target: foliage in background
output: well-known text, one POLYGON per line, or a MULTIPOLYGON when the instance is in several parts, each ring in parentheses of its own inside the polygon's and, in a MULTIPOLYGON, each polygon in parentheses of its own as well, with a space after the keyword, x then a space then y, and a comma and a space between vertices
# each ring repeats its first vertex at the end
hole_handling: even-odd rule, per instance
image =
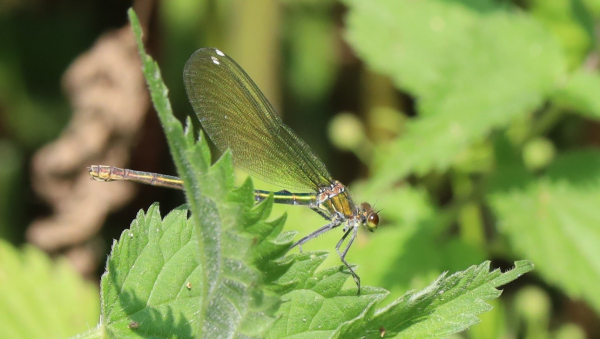
POLYGON ((99 314, 99 304, 97 288, 88 282, 85 282, 64 258, 54 262, 44 253, 28 245, 19 251, 4 240, 0 240, 0 325, 0 338, 67 338, 92 327, 96 324, 99 314))

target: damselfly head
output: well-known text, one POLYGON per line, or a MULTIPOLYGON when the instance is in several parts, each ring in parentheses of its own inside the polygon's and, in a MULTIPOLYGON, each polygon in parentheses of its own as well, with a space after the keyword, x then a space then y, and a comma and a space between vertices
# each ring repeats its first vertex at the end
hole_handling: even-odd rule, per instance
POLYGON ((366 226, 369 231, 373 232, 377 227, 379 223, 379 217, 377 212, 372 209, 371 205, 365 202, 360 205, 360 212, 362 216, 363 220, 363 222, 366 226))

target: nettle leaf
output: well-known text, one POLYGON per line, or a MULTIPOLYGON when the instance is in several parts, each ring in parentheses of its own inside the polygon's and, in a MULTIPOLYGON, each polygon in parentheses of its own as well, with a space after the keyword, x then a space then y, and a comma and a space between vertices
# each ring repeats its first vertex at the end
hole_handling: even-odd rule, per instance
MULTIPOLYGON (((192 220, 187 218, 188 211, 185 206, 172 211, 162 220, 156 203, 146 213, 140 212, 129 230, 125 231, 113 246, 107 265, 107 270, 102 279, 102 331, 113 337, 125 338, 129 337, 152 336, 164 338, 176 337, 185 338, 193 337, 197 331, 198 317, 202 299, 202 280, 197 233, 192 220)), ((278 305, 278 298, 270 297, 257 305, 250 306, 240 302, 245 296, 236 294, 243 292, 244 274, 252 275, 251 269, 245 270, 230 267, 240 258, 232 258, 234 250, 229 249, 223 253, 230 265, 225 264, 224 272, 220 272, 222 283, 226 289, 228 302, 214 300, 222 307, 206 317, 229 317, 228 311, 223 305, 239 306, 240 316, 237 333, 257 337, 275 320, 269 313, 274 314, 278 305), (260 305, 260 309, 253 309, 260 305)), ((260 246, 245 245, 242 255, 247 255, 247 260, 259 261, 264 265, 285 249, 289 248, 289 242, 273 236, 281 229, 281 221, 264 222, 268 209, 264 202, 249 212, 255 216, 251 228, 263 230, 263 235, 257 235, 255 239, 260 246)), ((223 334, 232 324, 215 324, 223 334)), ((234 196, 248 187, 234 191, 234 196)), ((234 237, 236 232, 226 232, 229 236, 234 237)), ((210 319, 213 323, 220 320, 210 319)), ((270 266, 278 266, 271 262, 270 266)))
POLYGON ((331 338, 341 324, 363 316, 375 303, 383 299, 387 294, 386 290, 369 287, 362 287, 360 296, 356 296, 356 288, 341 290, 348 277, 348 272, 342 267, 331 268, 315 273, 316 269, 323 263, 327 256, 326 252, 314 252, 312 253, 303 253, 296 255, 294 264, 289 271, 280 278, 276 287, 281 293, 287 288, 287 292, 282 298, 284 302, 279 312, 280 317, 273 327, 269 332, 268 338, 331 338))
POLYGON ((187 208, 174 209, 163 221, 156 203, 145 213, 139 212, 137 217, 132 223, 130 229, 125 231, 113 246, 101 284, 102 314, 101 326, 109 336, 121 338, 148 335, 159 337, 192 337, 197 323, 196 315, 199 308, 202 282, 197 255, 197 240, 195 231, 187 217, 187 208))
POLYGON ((282 298, 284 302, 279 311, 279 318, 268 334, 268 338, 379 338, 385 333, 385 337, 430 338, 441 338, 462 331, 480 321, 476 316, 492 309, 487 302, 500 296, 499 286, 506 284, 533 269, 533 264, 527 261, 519 261, 513 270, 503 273, 498 270, 489 271, 489 261, 449 276, 445 272, 430 285, 419 292, 410 291, 383 308, 376 308, 389 293, 385 290, 368 286, 361 289, 361 296, 356 296, 354 288, 341 289, 349 275, 344 267, 331 268, 316 272, 327 256, 326 251, 296 254, 294 264, 273 286, 280 293, 285 293, 282 298))
POLYGON ((377 155, 379 169, 375 179, 379 187, 398 180, 412 172, 423 174, 435 169, 443 170, 452 164, 453 160, 470 145, 484 138, 492 129, 505 126, 515 118, 530 112, 541 105, 546 96, 555 89, 565 71, 565 64, 560 48, 543 26, 524 14, 503 9, 489 1, 470 5, 456 1, 425 0, 421 1, 394 0, 376 1, 346 0, 350 10, 347 19, 349 41, 359 55, 373 70, 390 76, 398 87, 413 94, 418 100, 419 116, 408 123, 405 134, 389 149, 377 155))
POLYGON ((88 329, 90 325, 97 322, 99 314, 98 309, 97 288, 90 283, 84 281, 68 262, 64 258, 54 262, 42 251, 32 246, 26 246, 19 250, 0 238, 0 325, 0 338, 65 338, 88 329))
POLYGON ((382 309, 371 308, 364 317, 343 324, 334 335, 340 338, 379 338, 383 336, 399 338, 444 338, 464 330, 480 322, 478 315, 488 311, 492 308, 487 302, 500 296, 501 291, 496 288, 517 278, 533 269, 533 264, 527 261, 519 261, 515 263, 515 268, 502 274, 499 270, 490 271, 490 263, 487 261, 477 266, 471 266, 467 270, 455 273, 449 276, 442 274, 439 278, 426 288, 418 292, 412 290, 382 309))
POLYGON ((505 234, 518 252, 535 262, 539 272, 547 281, 560 287, 573 297, 584 299, 600 313, 600 293, 597 287, 600 275, 600 216, 597 212, 600 201, 600 151, 579 151, 565 154, 559 157, 543 176, 536 180, 532 179, 520 186, 497 184, 511 182, 507 179, 515 173, 509 169, 500 171, 495 179, 496 189, 489 194, 488 199, 498 219, 499 230, 505 234))

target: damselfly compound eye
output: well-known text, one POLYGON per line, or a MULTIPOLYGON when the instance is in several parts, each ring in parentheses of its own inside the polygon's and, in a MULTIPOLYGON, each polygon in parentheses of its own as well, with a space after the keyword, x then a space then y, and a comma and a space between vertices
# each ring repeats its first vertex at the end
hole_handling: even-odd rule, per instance
POLYGON ((375 227, 376 229, 379 223, 379 217, 377 213, 378 212, 372 212, 368 214, 367 219, 367 227, 370 231, 374 231, 375 227))

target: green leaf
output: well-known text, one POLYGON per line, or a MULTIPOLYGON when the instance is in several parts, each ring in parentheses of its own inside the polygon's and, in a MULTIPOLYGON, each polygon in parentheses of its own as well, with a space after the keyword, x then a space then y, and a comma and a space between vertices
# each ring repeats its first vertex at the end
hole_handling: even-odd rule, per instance
POLYGON ((187 209, 181 208, 175 210, 162 220, 156 203, 146 213, 140 212, 129 229, 122 234, 118 242, 115 242, 107 263, 107 272, 103 275, 101 284, 102 312, 102 329, 111 337, 125 338, 146 335, 166 338, 170 337, 191 338, 195 330, 196 316, 200 303, 202 281, 197 256, 197 242, 195 230, 187 219, 187 209))
POLYGON ((73 269, 70 264, 63 259, 54 262, 43 252, 31 246, 26 246, 22 250, 18 250, 0 238, 0 325, 0 338, 65 338, 86 330, 98 320, 99 314, 98 291, 93 285, 84 281, 73 269))
MULTIPOLYGON (((106 333, 111 337, 136 337, 148 335, 159 337, 193 337, 197 332, 197 316, 202 304, 202 268, 199 264, 199 251, 197 233, 192 220, 187 219, 187 208, 179 207, 162 220, 156 203, 145 214, 140 212, 128 231, 124 232, 114 245, 107 264, 107 271, 102 278, 102 321, 95 333, 106 333)), ((226 239, 241 236, 233 230, 224 230, 223 243, 229 247, 225 253, 225 261, 220 279, 223 283, 215 289, 221 294, 225 290, 226 303, 221 302, 221 308, 217 314, 208 314, 207 317, 228 318, 226 305, 236 306, 239 311, 238 328, 234 331, 240 335, 259 336, 275 319, 268 314, 275 314, 279 299, 270 295, 264 295, 260 301, 250 305, 241 302, 257 301, 243 294, 244 283, 248 276, 259 275, 250 268, 244 268, 244 260, 253 261, 276 269, 279 265, 270 262, 288 248, 291 240, 286 241, 278 236, 282 226, 281 220, 267 223, 263 220, 268 216, 270 202, 258 205, 245 215, 252 229, 249 233, 255 235, 242 240, 238 249, 226 239), (244 244, 245 240, 259 245, 244 244)), ((217 324, 215 330, 224 333, 230 330, 232 324, 217 324)), ((248 188, 244 186, 232 192, 232 196, 247 198, 247 194, 239 192, 248 188)), ((266 276, 272 276, 273 272, 262 272, 266 276)))
MULTIPOLYGON (((563 289, 572 297, 584 299, 600 313, 600 293, 597 287, 600 276, 600 218, 597 212, 600 201, 600 151, 580 151, 563 154, 548 169, 547 174, 536 180, 532 179, 518 186, 497 184, 495 190, 487 197, 498 219, 499 230, 506 235, 519 254, 525 256, 535 262, 539 273, 549 282, 563 289)), ((514 172, 506 170, 500 171, 494 181, 498 183, 508 183, 514 172)))
POLYGON ((370 308, 365 316, 343 324, 336 333, 336 337, 345 338, 379 338, 384 330, 386 337, 409 338, 444 338, 479 323, 478 315, 488 311, 492 308, 487 302, 500 296, 501 291, 496 288, 503 285, 534 269, 532 264, 527 261, 519 261, 515 263, 515 268, 502 274, 499 270, 489 271, 491 264, 487 261, 477 266, 472 266, 464 271, 455 273, 449 276, 442 274, 439 278, 426 288, 419 292, 411 291, 384 308, 380 309, 370 308))
MULTIPOLYGON (((184 206, 174 210, 162 220, 156 203, 145 213, 140 212, 129 230, 125 231, 114 245, 107 264, 107 271, 102 278, 102 323, 89 335, 103 333, 120 338, 146 336, 190 338, 197 334, 197 317, 201 304, 202 269, 198 262, 199 252, 197 232, 192 220, 187 218, 187 210, 184 206)), ((247 213, 247 220, 251 226, 249 231, 254 237, 236 239, 237 246, 227 240, 240 235, 231 230, 225 230, 224 242, 227 246, 226 259, 220 279, 223 283, 215 289, 229 302, 221 303, 218 313, 206 315, 223 319, 229 317, 225 305, 235 306, 240 315, 234 334, 259 337, 274 320, 273 315, 277 308, 279 299, 270 294, 264 296, 259 300, 245 300, 250 296, 242 294, 245 280, 260 273, 244 267, 243 259, 269 267, 271 271, 263 273, 267 280, 274 280, 272 273, 284 271, 277 264, 270 261, 289 248, 291 236, 279 237, 283 219, 272 222, 264 222, 269 210, 270 202, 258 205, 247 213), (257 302, 251 305, 240 303, 240 300, 257 302), (234 253, 248 257, 246 258, 234 257, 234 253), (243 242, 254 242, 255 246, 243 242)), ((229 332, 232 324, 216 324, 215 331, 222 333, 229 332)), ((248 188, 244 186, 234 191, 232 195, 247 198, 247 194, 239 192, 248 188)), ((221 337, 213 333, 210 337, 221 337)))
POLYGON ((588 71, 584 69, 580 69, 572 74, 566 86, 557 93, 554 99, 556 103, 564 107, 574 110, 574 113, 581 114, 582 116, 596 120, 600 120, 600 75, 596 72, 588 71))
POLYGON ((435 169, 442 170, 450 166, 457 156, 472 144, 486 137, 492 129, 508 125, 512 120, 539 107, 547 95, 554 90, 564 73, 565 65, 559 46, 542 26, 526 15, 497 7, 491 2, 470 2, 426 0, 420 1, 397 0, 377 1, 345 0, 350 9, 347 21, 349 30, 348 39, 361 58, 374 70, 390 76, 398 87, 413 94, 418 100, 419 116, 408 123, 406 133, 386 151, 378 153, 377 160, 379 168, 376 174, 377 186, 385 186, 413 172, 423 174, 435 169))
POLYGON ((348 273, 342 266, 323 270, 315 274, 315 270, 326 259, 327 254, 323 252, 313 252, 296 255, 294 266, 277 282, 281 286, 295 285, 283 298, 284 302, 279 312, 280 317, 269 333, 268 338, 330 338, 339 326, 343 323, 360 317, 377 302, 383 299, 387 294, 386 290, 369 287, 362 287, 360 296, 356 296, 356 288, 341 290, 348 277, 348 273))
POLYGON ((356 296, 354 287, 345 290, 341 288, 348 278, 348 274, 343 266, 331 268, 316 272, 327 256, 326 252, 298 253, 291 268, 272 287, 282 294, 284 302, 279 311, 279 318, 267 337, 272 338, 379 338, 383 329, 386 333, 386 337, 403 337, 414 338, 427 337, 440 338, 462 331, 480 321, 476 316, 490 310, 491 306, 487 302, 499 296, 501 292, 495 288, 507 283, 532 270, 534 265, 527 261, 517 261, 515 269, 501 274, 499 270, 489 271, 489 261, 449 276, 445 272, 429 286, 420 292, 410 291, 384 308, 375 309, 389 293, 385 290, 368 286, 363 288, 360 296, 356 296))

